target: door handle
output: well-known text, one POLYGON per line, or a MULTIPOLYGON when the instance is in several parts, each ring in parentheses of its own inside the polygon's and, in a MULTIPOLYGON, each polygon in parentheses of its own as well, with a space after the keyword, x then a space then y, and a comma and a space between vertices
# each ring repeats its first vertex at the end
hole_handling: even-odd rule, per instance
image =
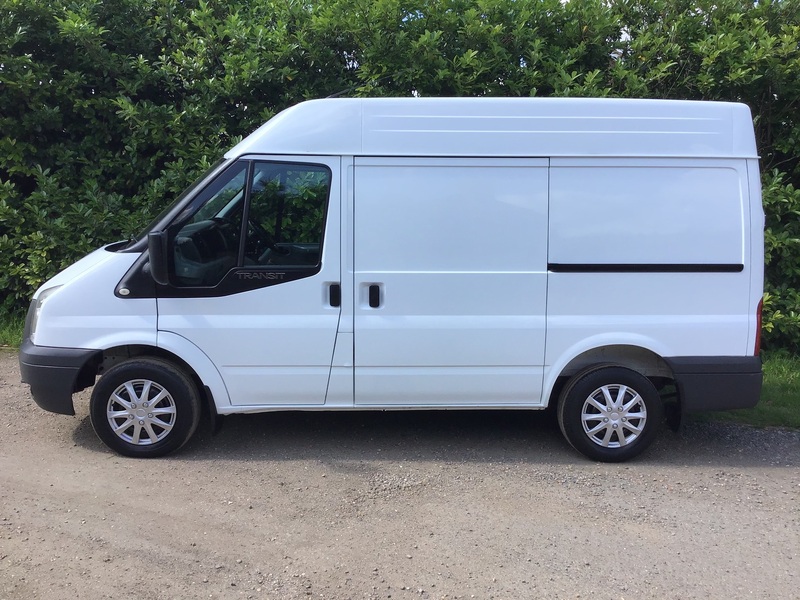
POLYGON ((330 306, 335 307, 340 307, 341 303, 341 287, 339 283, 335 283, 329 285, 329 302, 330 306))
POLYGON ((380 305, 380 286, 376 284, 369 285, 369 306, 372 308, 378 308, 380 305))

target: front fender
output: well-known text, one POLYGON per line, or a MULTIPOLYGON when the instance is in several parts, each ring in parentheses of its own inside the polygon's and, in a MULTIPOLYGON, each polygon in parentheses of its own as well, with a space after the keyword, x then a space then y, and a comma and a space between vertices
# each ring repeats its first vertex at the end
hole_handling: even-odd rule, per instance
POLYGON ((203 384, 209 388, 213 396, 214 402, 218 410, 232 405, 228 390, 216 366, 203 351, 184 337, 165 331, 157 331, 157 346, 179 357, 191 367, 203 384))

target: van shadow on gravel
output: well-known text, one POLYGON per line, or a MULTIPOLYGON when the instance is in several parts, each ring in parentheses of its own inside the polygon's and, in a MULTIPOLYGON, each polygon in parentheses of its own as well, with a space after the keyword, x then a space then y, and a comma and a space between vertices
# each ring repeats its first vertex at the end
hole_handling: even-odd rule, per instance
MULTIPOLYGON (((226 416, 218 434, 212 435, 209 419, 202 419, 195 435, 181 450, 168 456, 187 460, 306 460, 319 458, 442 461, 516 461, 571 462, 579 458, 562 437, 554 416, 550 411, 404 411, 341 411, 315 412, 293 411, 226 416)), ((92 451, 111 452, 95 436, 89 419, 87 415, 79 421, 72 439, 78 445, 92 451)))
MULTIPOLYGON (((296 460, 365 460, 548 464, 577 464, 590 462, 570 447, 562 436, 552 411, 407 411, 280 412, 225 416, 220 432, 212 437, 210 422, 203 418, 195 435, 184 448, 165 458, 186 461, 241 460, 291 461, 296 460)), ((729 423, 692 421, 688 418, 678 433, 663 428, 653 446, 632 462, 656 465, 718 465, 722 467, 795 467, 800 465, 800 431, 772 428, 762 429, 729 423)), ((80 420, 72 436, 75 444, 92 451, 111 453, 95 436, 87 416, 80 420)))
POLYGON ((222 455, 226 458, 234 458, 240 454, 258 457, 287 460, 326 457, 344 460, 365 459, 436 461, 476 461, 481 462, 542 460, 560 462, 569 461, 569 454, 554 418, 549 415, 530 411, 366 411, 317 413, 306 412, 270 413, 255 415, 233 415, 227 418, 220 433, 212 439, 197 439, 202 448, 188 448, 187 458, 201 460, 222 455))

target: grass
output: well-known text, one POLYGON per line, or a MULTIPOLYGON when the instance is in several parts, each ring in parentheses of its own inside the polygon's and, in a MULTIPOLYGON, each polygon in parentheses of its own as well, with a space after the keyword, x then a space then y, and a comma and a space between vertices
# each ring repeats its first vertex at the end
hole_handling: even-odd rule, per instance
MULTIPOLYGON (((732 411, 702 413, 691 417, 705 420, 712 420, 741 423, 759 427, 780 426, 800 429, 800 357, 784 352, 767 353, 764 359, 764 382, 760 402, 755 408, 732 411)), ((20 348, 24 324, 24 317, 0 317, 0 347, 20 348)))
POLYGON ((12 317, 4 316, 0 318, 0 347, 4 347, 19 348, 22 342, 23 331, 24 327, 24 317, 12 317))
POLYGON ((742 423, 759 427, 776 426, 800 428, 800 357, 784 352, 766 353, 763 364, 764 381, 759 405, 751 409, 705 413, 701 413, 697 416, 702 419, 742 423))

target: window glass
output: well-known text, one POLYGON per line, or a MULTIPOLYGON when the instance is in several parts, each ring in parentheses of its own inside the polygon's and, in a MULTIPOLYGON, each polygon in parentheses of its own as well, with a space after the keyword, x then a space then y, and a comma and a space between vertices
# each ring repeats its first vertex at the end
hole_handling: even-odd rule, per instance
POLYGON ((226 158, 221 158, 201 175, 172 202, 168 205, 142 230, 137 235, 132 237, 126 247, 130 247, 140 240, 146 237, 149 232, 153 231, 160 222, 174 209, 176 205, 180 204, 187 195, 195 190, 201 182, 205 179, 223 163, 225 162, 226 158))
POLYGON ((326 204, 330 186, 330 173, 326 166, 260 162, 254 164, 248 199, 246 181, 249 163, 244 161, 216 179, 201 195, 200 204, 188 219, 179 219, 173 240, 175 283, 180 286, 216 286, 233 267, 314 267, 319 266, 326 204))
POLYGON ((319 265, 324 221, 324 214, 330 186, 330 172, 323 166, 273 163, 259 163, 255 166, 248 218, 247 237, 245 247, 245 265, 306 266, 311 267, 319 265))
POLYGON ((247 165, 243 163, 215 180, 204 193, 205 200, 191 218, 181 226, 174 239, 175 282, 180 285, 191 286, 212 286, 217 284, 231 268, 237 265, 242 219, 247 165))

